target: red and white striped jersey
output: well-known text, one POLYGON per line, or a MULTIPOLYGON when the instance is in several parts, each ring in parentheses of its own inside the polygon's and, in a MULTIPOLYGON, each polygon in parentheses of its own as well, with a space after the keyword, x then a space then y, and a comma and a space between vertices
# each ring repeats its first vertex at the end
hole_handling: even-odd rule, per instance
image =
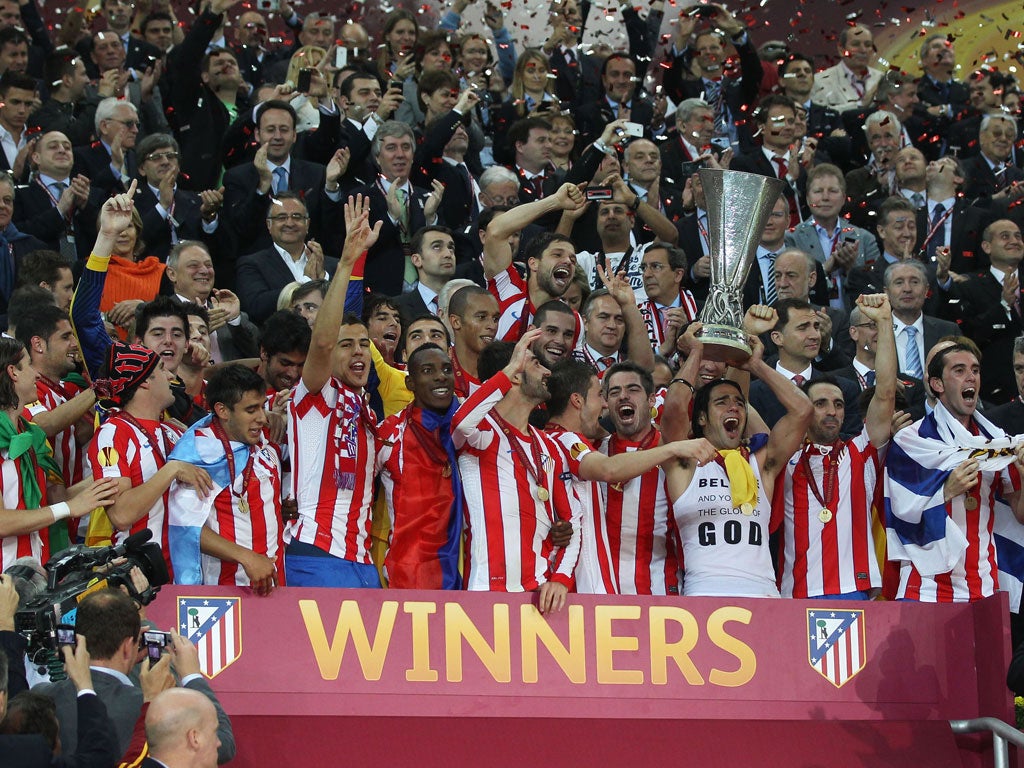
POLYGON ((516 342, 532 321, 535 309, 529 301, 528 286, 527 282, 519 273, 514 265, 510 264, 508 269, 487 280, 487 288, 498 301, 501 313, 495 339, 505 341, 516 342))
MULTIPOLYGON (((94 479, 113 477, 130 479, 133 489, 152 478, 166 462, 167 457, 181 434, 179 428, 164 422, 137 420, 146 430, 141 430, 118 412, 114 412, 100 427, 89 446, 88 455, 89 470, 94 479), (160 443, 154 448, 150 435, 155 436, 160 443)), ((168 492, 165 492, 128 531, 114 531, 114 542, 119 543, 129 535, 147 528, 154 534, 152 540, 160 544, 169 569, 171 568, 167 520, 168 492)))
MULTIPOLYGON (((31 556, 44 563, 50 558, 48 535, 48 529, 45 525, 42 529, 25 534, 8 536, 0 538, 0 572, 7 569, 17 558, 31 556)), ((16 510, 24 510, 26 506, 22 485, 20 466, 22 461, 31 460, 31 454, 25 454, 17 459, 11 459, 7 450, 0 451, 0 491, 4 508, 13 514, 17 514, 16 510)), ((36 464, 36 478, 42 493, 40 507, 47 506, 46 476, 44 470, 36 464)))
MULTIPOLYGON (((272 559, 276 557, 277 583, 284 586, 283 529, 280 512, 281 490, 280 463, 274 447, 265 441, 250 449, 254 452, 251 477, 244 488, 245 465, 237 466, 231 489, 224 488, 215 497, 207 524, 212 531, 240 546, 272 559), (239 499, 243 494, 249 509, 244 512, 239 509, 239 499)), ((204 553, 201 557, 203 583, 209 585, 225 585, 250 586, 250 580, 244 568, 237 563, 224 561, 204 553)), ((202 456, 206 450, 214 451, 214 455, 223 455, 223 446, 218 436, 209 427, 196 430, 196 450, 202 456)))
MULTIPOLYGON (((84 452, 79 446, 75 437, 76 425, 73 424, 50 439, 54 457, 67 486, 73 485, 83 479, 84 452)), ((36 385, 38 400, 27 407, 28 419, 33 419, 39 413, 53 410, 74 397, 77 392, 73 392, 63 384, 56 385, 41 376, 36 385)))
MULTIPOLYGON (((665 323, 662 311, 654 301, 649 299, 638 303, 638 307, 648 331, 648 335, 653 348, 657 351, 665 341, 665 323)), ((689 290, 683 289, 680 293, 680 306, 689 321, 697 320, 699 312, 696 302, 689 290)))
POLYGON ((946 503, 947 514, 964 534, 968 542, 966 551, 951 571, 933 576, 924 576, 909 562, 901 561, 900 578, 897 597, 926 602, 969 602, 993 595, 999 589, 996 550, 993 534, 994 516, 993 502, 996 496, 1003 498, 1021 488, 1020 476, 1014 466, 1010 466, 998 472, 988 471, 978 473, 978 484, 967 493, 956 497, 946 503), (967 509, 967 502, 976 507, 973 511, 967 509))
MULTIPOLYGON (((625 483, 606 484, 604 488, 606 525, 615 577, 621 594, 678 594, 680 564, 675 544, 674 522, 671 518, 664 473, 660 468, 655 468, 625 483)), ((657 444, 657 432, 648 444, 625 440, 613 435, 602 443, 600 450, 607 455, 639 450, 657 444)))
POLYGON ((771 503, 764 490, 756 454, 751 454, 748 459, 758 488, 756 505, 746 514, 733 506, 730 482, 723 463, 716 461, 697 467, 687 488, 673 503, 673 511, 685 563, 684 596, 779 597, 774 567, 769 549, 769 532, 772 513, 771 503))
POLYGON ((572 586, 573 575, 580 553, 582 509, 556 443, 533 426, 527 435, 506 424, 492 410, 513 385, 501 371, 486 382, 455 414, 452 429, 464 489, 467 526, 465 581, 468 590, 517 592, 534 590, 549 580, 572 586), (574 533, 568 547, 555 549, 548 535, 556 519, 570 520, 574 533), (541 493, 531 471, 519 459, 524 455, 542 480, 545 493, 541 493))
POLYGON ((582 507, 582 536, 580 558, 575 572, 577 592, 584 594, 618 594, 612 565, 605 520, 603 487, 601 483, 581 479, 579 475, 581 461, 594 450, 591 445, 582 435, 561 429, 558 425, 549 425, 545 431, 552 437, 562 451, 563 460, 573 476, 574 487, 582 507))
POLYGON ((315 546, 336 557, 371 565, 370 548, 371 513, 376 450, 376 424, 360 393, 348 388, 331 376, 320 392, 310 393, 301 380, 294 389, 289 405, 289 452, 292 464, 292 488, 298 507, 298 520, 288 525, 286 541, 294 539, 315 546))
POLYGON ((825 493, 825 465, 835 461, 831 451, 823 453, 814 445, 805 446, 787 462, 783 481, 776 484, 774 506, 784 514, 781 543, 782 563, 780 582, 782 596, 800 598, 834 595, 867 590, 882 586, 872 531, 872 510, 883 458, 871 443, 866 430, 842 445, 838 461, 838 472, 829 498, 825 493), (830 511, 832 517, 826 522, 820 518, 824 507, 830 511), (815 497, 814 488, 823 497, 824 504, 815 497), (807 476, 808 463, 812 474, 810 481, 807 476))

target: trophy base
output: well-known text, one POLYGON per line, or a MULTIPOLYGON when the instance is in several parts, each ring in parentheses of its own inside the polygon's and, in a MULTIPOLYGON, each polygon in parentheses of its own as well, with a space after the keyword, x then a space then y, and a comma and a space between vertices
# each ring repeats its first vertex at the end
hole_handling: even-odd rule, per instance
POLYGON ((731 365, 741 364, 750 358, 752 351, 746 340, 746 334, 742 331, 731 326, 714 324, 705 324, 701 330, 700 337, 703 344, 703 359, 719 362, 724 362, 731 365))

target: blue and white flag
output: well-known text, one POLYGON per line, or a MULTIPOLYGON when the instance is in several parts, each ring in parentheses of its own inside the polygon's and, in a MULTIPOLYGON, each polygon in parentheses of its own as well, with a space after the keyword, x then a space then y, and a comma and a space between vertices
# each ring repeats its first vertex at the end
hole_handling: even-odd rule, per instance
POLYGON ((885 476, 885 504, 889 559, 911 562, 923 576, 933 576, 951 571, 969 546, 966 536, 948 515, 943 486, 950 473, 965 460, 975 458, 981 471, 998 472, 1014 462, 1016 441, 979 414, 973 414, 981 434, 974 436, 949 413, 940 402, 928 416, 895 434, 887 456, 885 476))

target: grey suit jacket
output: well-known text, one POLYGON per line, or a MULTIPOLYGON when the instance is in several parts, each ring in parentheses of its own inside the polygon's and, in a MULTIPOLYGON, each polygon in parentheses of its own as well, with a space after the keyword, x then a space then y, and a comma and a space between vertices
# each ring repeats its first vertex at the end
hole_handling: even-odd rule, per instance
MULTIPOLYGON (((811 95, 811 102, 828 106, 841 112, 850 109, 861 106, 861 99, 847 77, 844 69, 840 63, 815 74, 814 85, 811 95)), ((866 93, 873 92, 883 74, 881 70, 870 68, 865 88, 866 93)))
MULTIPOLYGON (((819 262, 824 264, 829 256, 824 253, 813 221, 808 220, 799 224, 791 231, 785 235, 785 246, 799 249, 809 254, 819 262)), ((879 258, 880 254, 875 237, 866 230, 848 223, 843 223, 842 238, 850 234, 856 236, 858 243, 858 255, 856 264, 861 266, 872 263, 879 258)))
MULTIPOLYGON (((143 706, 143 692, 138 686, 126 685, 114 675, 106 673, 100 668, 93 668, 94 690, 107 709, 107 713, 117 736, 119 754, 123 755, 130 744, 134 728, 143 706)), ((34 690, 55 700, 63 750, 67 753, 73 753, 77 746, 78 735, 77 708, 77 693, 73 683, 68 679, 59 682, 37 686, 34 690)), ((231 723, 205 678, 191 679, 185 687, 198 691, 207 697, 216 708, 218 720, 218 733, 221 743, 218 753, 218 764, 226 763, 234 757, 236 749, 231 723)))

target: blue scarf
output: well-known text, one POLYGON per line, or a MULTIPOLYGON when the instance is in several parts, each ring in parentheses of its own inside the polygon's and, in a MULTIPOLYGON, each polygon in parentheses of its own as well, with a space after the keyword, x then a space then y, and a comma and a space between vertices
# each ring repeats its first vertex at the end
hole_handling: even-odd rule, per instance
POLYGON ((443 414, 427 409, 419 408, 421 423, 425 429, 432 432, 437 431, 443 448, 452 468, 451 479, 453 498, 447 530, 447 540, 438 553, 443 577, 443 589, 462 590, 462 579, 458 569, 463 522, 463 492, 454 443, 451 432, 452 419, 460 404, 458 398, 453 397, 448 410, 443 414))

